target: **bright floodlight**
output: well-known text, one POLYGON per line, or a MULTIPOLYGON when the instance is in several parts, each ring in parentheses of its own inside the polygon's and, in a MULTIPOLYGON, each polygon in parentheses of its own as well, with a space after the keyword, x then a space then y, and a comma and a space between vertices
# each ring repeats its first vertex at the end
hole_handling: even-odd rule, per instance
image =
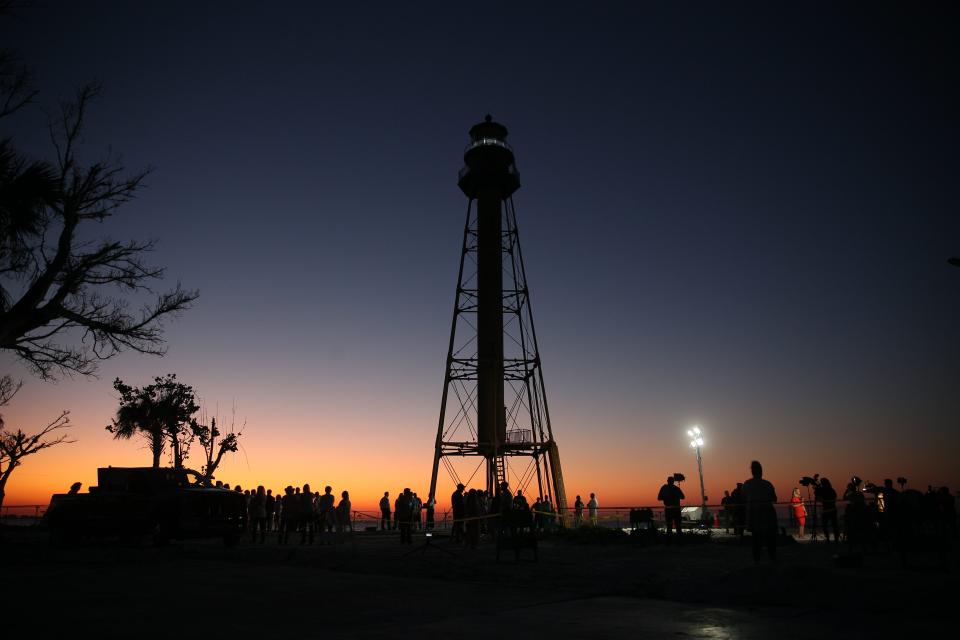
POLYGON ((702 514, 706 514, 707 503, 706 499, 702 465, 701 448, 704 444, 701 428, 697 425, 687 431, 688 436, 691 438, 690 447, 696 451, 698 467, 700 479, 702 506, 702 514))

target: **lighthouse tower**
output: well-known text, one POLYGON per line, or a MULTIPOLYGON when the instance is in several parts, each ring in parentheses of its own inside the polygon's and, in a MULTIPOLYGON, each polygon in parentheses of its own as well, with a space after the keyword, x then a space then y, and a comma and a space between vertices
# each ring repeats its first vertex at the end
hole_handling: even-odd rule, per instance
POLYGON ((506 141, 508 129, 488 116, 471 128, 458 183, 468 202, 430 488, 435 497, 439 470, 442 463, 454 482, 484 487, 494 494, 505 481, 515 493, 518 489, 550 499, 562 515, 567 509, 558 449, 552 431, 512 195, 520 186, 514 153, 506 141), (462 465, 453 458, 472 458, 477 463, 462 465))

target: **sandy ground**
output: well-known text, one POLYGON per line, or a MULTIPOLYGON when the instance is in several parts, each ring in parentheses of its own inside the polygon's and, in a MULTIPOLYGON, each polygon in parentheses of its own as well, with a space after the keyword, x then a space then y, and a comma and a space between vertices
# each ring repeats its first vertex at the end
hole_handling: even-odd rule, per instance
POLYGON ((620 638, 638 633, 647 638, 881 638, 951 630, 960 585, 957 554, 911 553, 903 569, 899 555, 868 552, 862 569, 837 569, 831 558, 836 549, 822 542, 783 546, 777 563, 753 564, 749 549, 723 537, 699 545, 639 547, 629 541, 583 544, 558 539, 541 542, 538 563, 528 553, 519 563, 510 555, 497 564, 492 544, 468 551, 439 538, 434 544, 456 553, 452 556, 434 549, 410 554, 395 534, 356 534, 351 542, 330 546, 241 545, 231 550, 214 541, 180 542, 161 548, 95 542, 68 548, 51 548, 42 530, 6 527, 2 532, 4 637, 48 637, 59 627, 103 637, 271 637, 282 634, 330 638, 428 638, 451 634, 459 638, 536 637, 620 638))

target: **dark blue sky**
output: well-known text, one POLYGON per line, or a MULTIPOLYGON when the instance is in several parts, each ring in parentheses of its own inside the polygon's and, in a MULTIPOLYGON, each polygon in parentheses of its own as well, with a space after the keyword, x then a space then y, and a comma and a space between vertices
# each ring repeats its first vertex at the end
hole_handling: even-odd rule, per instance
MULTIPOLYGON (((155 261, 202 294, 198 307, 170 327, 168 361, 125 357, 104 366, 101 380, 29 385, 26 398, 60 394, 75 407, 90 397, 91 434, 103 426, 112 376, 139 379, 173 369, 224 404, 233 398, 262 425, 278 414, 370 425, 358 444, 401 448, 428 472, 466 200, 455 186, 467 129, 488 111, 510 128, 523 186, 515 197, 558 442, 571 450, 565 470, 604 457, 647 455, 689 462, 678 430, 699 419, 724 443, 716 473, 743 477, 749 457, 796 458, 803 473, 877 465, 877 473, 930 473, 930 481, 960 481, 943 449, 960 446, 960 271, 945 260, 960 253, 960 217, 957 212, 958 136, 957 12, 947 6, 835 6, 831 3, 481 3, 353 3, 348 9, 324 3, 45 2, 4 23, 0 37, 34 67, 46 106, 90 78, 103 81, 105 92, 91 115, 87 139, 92 158, 112 145, 130 167, 156 166, 141 197, 105 228, 113 236, 157 237, 155 261)), ((2 125, 23 147, 47 155, 42 112, 35 110, 2 125)))

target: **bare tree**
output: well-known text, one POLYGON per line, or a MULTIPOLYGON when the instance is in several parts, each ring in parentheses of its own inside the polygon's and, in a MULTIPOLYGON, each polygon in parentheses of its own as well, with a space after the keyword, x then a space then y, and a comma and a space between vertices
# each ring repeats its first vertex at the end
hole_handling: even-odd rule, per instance
MULTIPOLYGON (((98 84, 82 86, 73 102, 63 102, 48 128, 55 155, 54 161, 36 160, 20 152, 9 137, 0 137, 0 349, 14 353, 44 380, 67 374, 93 375, 99 362, 124 350, 163 355, 162 320, 190 307, 197 297, 197 292, 183 290, 178 283, 173 290, 155 294, 148 285, 163 278, 164 269, 145 264, 143 256, 154 248, 154 242, 91 240, 90 225, 103 222, 136 196, 148 172, 128 174, 115 156, 87 165, 77 157, 85 116, 90 103, 100 93, 98 84), (130 310, 130 296, 153 298, 137 310, 130 310)), ((60 432, 71 425, 66 411, 34 435, 6 430, 0 416, 0 506, 9 477, 24 457, 71 440, 60 432)), ((32 84, 30 70, 10 50, 0 49, 0 121, 33 103, 38 93, 32 84)), ((8 374, 0 374, 0 407, 7 405, 22 385, 8 374)), ((9 17, 24 5, 16 0, 0 0, 0 17, 9 17)))
MULTIPOLYGON (((32 82, 32 75, 30 69, 18 59, 17 55, 12 51, 3 48, 0 52, 0 118, 10 115, 32 102, 38 93, 32 82)), ((0 0, 0 17, 11 16, 18 9, 22 8, 23 4, 12 0, 0 0)))
POLYGON ((242 434, 242 426, 240 432, 235 429, 235 410, 234 410, 229 430, 226 434, 221 433, 217 424, 217 417, 211 417, 209 426, 194 422, 192 426, 193 432, 204 453, 205 462, 198 476, 201 483, 207 485, 211 485, 215 473, 226 453, 235 453, 239 447, 239 438, 242 434))
POLYGON ((77 158, 77 149, 88 105, 100 93, 98 85, 88 85, 80 89, 74 102, 61 103, 59 115, 51 124, 50 132, 57 159, 53 164, 29 161, 6 141, 0 144, 0 347, 16 354, 44 379, 63 374, 94 374, 97 362, 127 349, 161 356, 164 352, 161 319, 189 308, 199 294, 177 287, 156 295, 153 303, 146 304, 136 313, 130 311, 128 300, 110 294, 112 290, 153 293, 148 284, 163 277, 164 269, 147 265, 142 256, 153 249, 154 242, 103 240, 89 243, 80 239, 81 225, 103 222, 137 195, 147 172, 125 175, 122 165, 114 158, 84 166, 77 158))
MULTIPOLYGON (((0 376, 0 406, 5 406, 21 388, 22 383, 18 381, 14 381, 12 377, 8 375, 0 376)), ((2 416, 0 416, 0 425, 2 425, 2 416)))
MULTIPOLYGON (((60 444, 75 442, 60 431, 71 426, 68 411, 63 411, 58 417, 34 434, 28 434, 20 429, 14 430, 8 430, 0 417, 0 508, 5 496, 5 487, 14 470, 22 464, 23 458, 60 444)), ((5 387, 0 393, 5 393, 9 391, 9 387, 5 387)), ((17 391, 15 390, 5 399, 8 400, 17 391)))

